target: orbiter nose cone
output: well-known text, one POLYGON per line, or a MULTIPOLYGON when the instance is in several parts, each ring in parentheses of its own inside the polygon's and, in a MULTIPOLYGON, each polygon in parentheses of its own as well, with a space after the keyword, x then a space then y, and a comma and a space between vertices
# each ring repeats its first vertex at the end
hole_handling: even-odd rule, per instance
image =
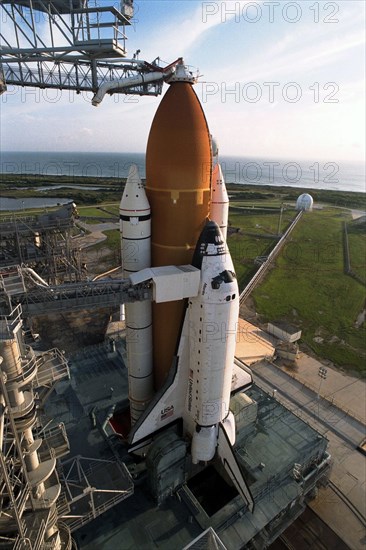
POLYGON ((202 260, 204 256, 212 256, 221 255, 226 253, 226 245, 220 229, 217 223, 213 221, 207 221, 207 222, 198 239, 193 258, 192 265, 200 270, 202 265, 202 260))
POLYGON ((220 229, 217 223, 211 220, 209 220, 202 231, 199 240, 201 240, 207 244, 211 244, 218 245, 224 242, 220 229))

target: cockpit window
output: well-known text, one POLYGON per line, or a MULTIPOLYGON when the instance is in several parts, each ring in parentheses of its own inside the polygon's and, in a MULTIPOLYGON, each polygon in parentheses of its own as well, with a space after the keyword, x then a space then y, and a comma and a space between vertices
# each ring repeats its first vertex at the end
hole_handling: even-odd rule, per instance
POLYGON ((235 273, 229 270, 225 270, 218 275, 212 279, 211 284, 212 289, 216 290, 219 289, 221 284, 224 283, 230 283, 234 281, 236 277, 235 273))

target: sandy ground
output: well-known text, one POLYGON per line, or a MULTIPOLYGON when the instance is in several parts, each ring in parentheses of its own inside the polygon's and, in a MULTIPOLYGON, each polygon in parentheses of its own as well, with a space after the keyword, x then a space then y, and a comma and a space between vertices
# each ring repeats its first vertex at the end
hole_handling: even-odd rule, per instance
POLYGON ((357 219, 361 217, 366 215, 366 211, 361 210, 357 210, 353 209, 352 208, 351 213, 353 219, 357 219))
POLYGON ((267 357, 272 358, 275 352, 274 345, 275 339, 270 335, 266 333, 254 325, 239 317, 235 355, 245 363, 245 364, 250 365, 257 361, 267 357))

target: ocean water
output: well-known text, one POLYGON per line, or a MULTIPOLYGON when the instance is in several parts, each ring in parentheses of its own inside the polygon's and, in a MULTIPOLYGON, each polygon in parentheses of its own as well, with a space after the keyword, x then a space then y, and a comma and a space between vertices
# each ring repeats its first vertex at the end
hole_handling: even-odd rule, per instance
MULTIPOLYGON (((282 186, 299 187, 305 189, 322 189, 366 192, 365 181, 365 168, 362 162, 307 161, 303 160, 254 158, 221 156, 220 160, 226 183, 282 186)), ((126 177, 131 163, 137 164, 139 168, 141 177, 145 177, 145 155, 141 153, 94 153, 72 152, 2 152, 0 156, 0 172, 7 174, 30 174, 104 177, 110 177, 118 179, 126 177)))

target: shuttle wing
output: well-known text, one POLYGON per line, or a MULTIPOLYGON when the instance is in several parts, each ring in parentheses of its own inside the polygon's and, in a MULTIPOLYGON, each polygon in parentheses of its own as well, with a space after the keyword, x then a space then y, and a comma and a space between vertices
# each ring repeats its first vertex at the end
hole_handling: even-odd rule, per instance
POLYGON ((186 397, 186 392, 188 385, 189 357, 188 328, 188 309, 187 311, 184 322, 177 355, 174 359, 168 378, 163 388, 157 393, 131 430, 130 435, 130 450, 133 451, 146 444, 147 440, 155 433, 159 431, 175 421, 183 417, 183 413, 186 397))

